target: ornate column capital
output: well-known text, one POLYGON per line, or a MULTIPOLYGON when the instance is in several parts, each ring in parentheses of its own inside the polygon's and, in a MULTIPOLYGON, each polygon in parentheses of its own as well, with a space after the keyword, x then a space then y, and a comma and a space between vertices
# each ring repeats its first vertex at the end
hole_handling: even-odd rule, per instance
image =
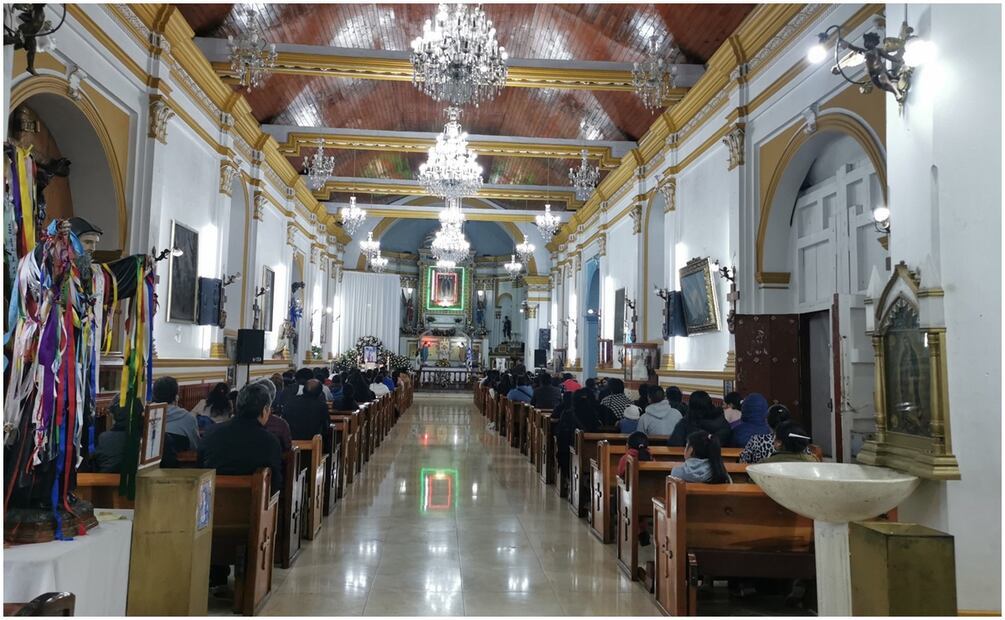
POLYGON ((598 238, 598 243, 599 247, 598 256, 606 256, 607 232, 602 232, 598 238))
POLYGON ((676 176, 668 173, 666 173, 659 179, 657 188, 665 200, 665 207, 664 212, 668 212, 676 210, 676 185, 677 183, 676 176))
POLYGON ((641 203, 635 203, 631 209, 630 213, 633 223, 633 234, 640 234, 642 227, 642 220, 643 208, 641 203))
POLYGON ((744 151, 745 123, 736 123, 722 141, 727 147, 729 152, 728 169, 730 171, 744 164, 744 151))
POLYGON ((167 144, 167 129, 168 121, 175 116, 175 112, 171 108, 164 98, 160 95, 150 95, 149 106, 149 121, 148 136, 156 139, 163 144, 167 144))
POLYGON ((295 235, 296 227, 294 223, 288 221, 287 225, 286 238, 286 243, 291 246, 295 246, 295 235))
POLYGON ((257 221, 262 221, 263 219, 264 208, 268 199, 260 192, 254 196, 253 219, 257 221))
POLYGON ((228 196, 232 196, 232 184, 235 176, 239 174, 240 168, 239 162, 230 158, 223 158, 220 163, 219 192, 228 196))

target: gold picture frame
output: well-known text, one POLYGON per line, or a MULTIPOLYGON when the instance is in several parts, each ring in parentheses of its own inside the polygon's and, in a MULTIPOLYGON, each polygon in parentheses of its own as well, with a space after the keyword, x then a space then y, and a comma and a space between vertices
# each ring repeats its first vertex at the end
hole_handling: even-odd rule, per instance
POLYGON ((143 426, 138 463, 139 470, 157 466, 161 461, 163 456, 168 404, 164 403, 148 403, 145 408, 143 419, 143 426))
POLYGON ((924 319, 925 304, 938 303, 944 294, 941 289, 920 287, 920 279, 903 262, 895 268, 879 299, 873 302, 875 321, 871 334, 875 359, 875 385, 874 398, 876 430, 855 458, 863 464, 891 467, 926 479, 945 480, 961 479, 958 462, 952 453, 949 414, 946 333, 945 327, 931 325, 924 319))
POLYGON ((694 258, 679 270, 680 286, 688 335, 720 330, 719 311, 715 284, 712 278, 709 258, 694 258))

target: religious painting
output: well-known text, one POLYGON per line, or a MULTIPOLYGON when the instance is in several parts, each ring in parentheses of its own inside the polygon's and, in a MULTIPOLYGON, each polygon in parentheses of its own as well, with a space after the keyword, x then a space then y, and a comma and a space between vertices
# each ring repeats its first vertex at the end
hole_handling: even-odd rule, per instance
POLYGON ((458 305, 459 298, 458 274, 455 272, 444 272, 438 271, 434 273, 433 284, 433 305, 437 307, 450 307, 458 305))
POLYGON ((263 274, 262 285, 265 289, 261 304, 261 327, 264 331, 269 332, 273 330, 274 303, 275 297, 275 272, 268 267, 263 267, 263 274))
POLYGON ((213 478, 206 478, 201 481, 199 490, 196 520, 196 529, 201 530, 209 525, 211 520, 213 501, 213 478))
POLYGON ((626 344, 624 348, 623 367, 625 381, 644 382, 651 382, 657 379, 657 370, 659 366, 660 356, 659 344, 653 343, 637 343, 635 344, 626 344))
POLYGON ((679 272, 685 324, 689 335, 699 333, 719 330, 719 316, 715 286, 712 277, 708 258, 697 258, 687 263, 679 272))
POLYGON ((163 453, 164 437, 166 431, 167 403, 148 403, 144 413, 144 423, 141 441, 139 464, 139 468, 156 465, 160 462, 163 453))
POLYGON ((363 360, 364 364, 377 364, 378 358, 378 354, 376 346, 363 346, 363 360))
POLYGON ((171 241, 171 249, 181 251, 179 256, 171 255, 169 260, 167 318, 168 322, 196 323, 198 308, 198 232, 172 220, 171 241))
POLYGON ((888 430, 913 435, 928 436, 931 432, 931 396, 929 379, 930 373, 927 346, 927 336, 920 328, 917 310, 903 298, 896 300, 887 316, 883 344, 884 351, 885 397, 888 430))
POLYGON ((615 291, 614 302, 614 308, 615 312, 614 321, 614 343, 619 344, 624 344, 625 340, 625 307, 626 293, 624 287, 615 291))

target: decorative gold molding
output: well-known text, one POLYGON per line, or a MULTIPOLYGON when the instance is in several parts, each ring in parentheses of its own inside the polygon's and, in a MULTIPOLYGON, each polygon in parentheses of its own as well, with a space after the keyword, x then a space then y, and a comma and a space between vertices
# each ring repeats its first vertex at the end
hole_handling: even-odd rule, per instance
POLYGON ((210 349, 209 353, 211 358, 223 359, 227 359, 226 355, 226 351, 223 342, 214 342, 210 344, 210 349))
MULTIPOLYGON (((513 222, 535 222, 535 216, 530 214, 513 214, 501 209, 491 209, 472 212, 465 206, 465 216, 468 221, 513 222)), ((388 218, 411 219, 438 219, 440 212, 394 208, 372 208, 368 205, 367 210, 369 216, 388 218)))
MULTIPOLYGON (((417 196, 427 196, 429 192, 417 184, 398 184, 375 182, 336 181, 328 180, 322 188, 314 192, 314 197, 319 200, 330 201, 332 193, 368 193, 378 195, 417 196)), ((477 192, 476 197, 492 199, 528 200, 558 202, 564 202, 569 209, 573 209, 581 203, 575 199, 575 191, 553 190, 534 190, 499 188, 483 188, 477 192)))

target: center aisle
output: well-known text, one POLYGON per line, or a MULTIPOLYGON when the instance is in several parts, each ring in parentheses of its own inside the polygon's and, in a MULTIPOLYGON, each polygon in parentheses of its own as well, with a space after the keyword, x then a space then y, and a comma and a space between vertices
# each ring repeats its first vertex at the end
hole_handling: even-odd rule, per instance
POLYGON ((409 412, 400 419, 326 523, 318 540, 308 543, 291 570, 275 569, 273 596, 263 611, 271 615, 659 615, 645 590, 618 572, 615 545, 601 545, 551 488, 541 485, 526 458, 485 427, 485 419, 476 411, 470 396, 437 396, 417 394, 409 412))

